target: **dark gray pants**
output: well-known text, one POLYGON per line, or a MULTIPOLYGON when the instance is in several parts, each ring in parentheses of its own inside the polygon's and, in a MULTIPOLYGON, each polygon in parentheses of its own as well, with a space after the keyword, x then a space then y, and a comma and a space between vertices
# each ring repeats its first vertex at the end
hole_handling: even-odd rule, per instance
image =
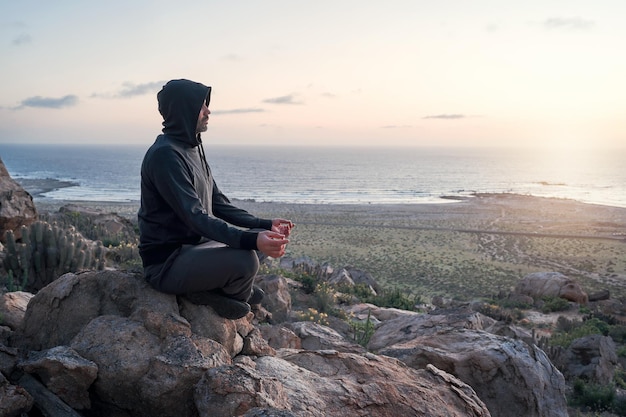
POLYGON ((166 293, 180 295, 192 292, 220 289, 228 296, 240 301, 247 301, 251 293, 254 278, 259 268, 259 260, 256 252, 252 250, 235 249, 214 241, 210 241, 194 245, 184 245, 176 252, 170 256, 164 264, 147 266, 144 271, 147 280, 157 290, 166 293))

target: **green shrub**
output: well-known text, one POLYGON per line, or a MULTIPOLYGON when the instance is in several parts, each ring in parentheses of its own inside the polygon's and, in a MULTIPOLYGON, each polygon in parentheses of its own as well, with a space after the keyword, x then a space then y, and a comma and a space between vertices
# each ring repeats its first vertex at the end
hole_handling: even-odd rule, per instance
POLYGON ((617 352, 618 357, 626 357, 626 346, 620 346, 617 350, 616 354, 617 352))
POLYGON ((506 298, 493 298, 487 302, 491 304, 500 306, 505 309, 530 309, 534 306, 530 303, 519 300, 512 299, 506 298))
POLYGON ((352 285, 343 285, 339 286, 338 290, 344 293, 356 296, 358 298, 362 301, 373 297, 372 291, 369 285, 362 283, 352 285))
POLYGON ((361 301, 370 303, 380 307, 389 308, 395 308, 409 311, 414 310, 415 305, 423 303, 420 297, 416 295, 414 296, 399 289, 397 288, 390 291, 383 290, 380 294, 371 296, 361 301))
POLYGON ((615 343, 620 344, 625 344, 626 342, 626 326, 622 325, 612 325, 614 326, 610 326, 609 334, 615 342, 615 343))
POLYGON ((542 312, 546 314, 552 312, 564 311, 570 308, 570 303, 566 300, 562 298, 558 297, 545 297, 543 300, 542 312))
POLYGON ((602 385, 586 382, 580 379, 574 380, 573 389, 570 399, 570 403, 575 406, 587 408, 594 411, 609 411, 612 409, 616 396, 615 386, 611 384, 606 385, 602 385))
POLYGON ((626 397, 622 396, 617 396, 614 400, 612 406, 611 411, 619 416, 626 416, 626 397))
POLYGON ((575 340, 589 335, 596 334, 608 335, 610 329, 610 325, 603 321, 597 318, 592 318, 579 323, 572 323, 572 328, 567 331, 556 331, 550 339, 550 345, 555 346, 561 346, 566 348, 575 340))

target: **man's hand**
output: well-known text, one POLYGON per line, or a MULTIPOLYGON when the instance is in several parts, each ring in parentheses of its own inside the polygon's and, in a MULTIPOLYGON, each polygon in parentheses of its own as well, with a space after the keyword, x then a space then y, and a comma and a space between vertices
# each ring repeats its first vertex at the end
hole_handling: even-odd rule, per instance
POLYGON ((285 253, 286 245, 289 241, 284 234, 279 233, 272 231, 263 231, 258 234, 257 241, 257 248, 266 255, 273 258, 278 258, 282 257, 285 253))
POLYGON ((273 219, 272 222, 272 231, 279 233, 285 236, 285 237, 289 237, 291 230, 294 226, 293 222, 289 220, 279 218, 277 219, 273 219))

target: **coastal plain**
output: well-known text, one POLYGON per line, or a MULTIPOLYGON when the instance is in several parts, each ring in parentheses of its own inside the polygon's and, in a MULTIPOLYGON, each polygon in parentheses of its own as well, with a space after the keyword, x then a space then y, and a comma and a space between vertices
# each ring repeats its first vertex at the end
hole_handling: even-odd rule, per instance
MULTIPOLYGON (((292 258, 307 257, 319 263, 327 263, 336 268, 350 266, 367 272, 384 287, 398 289, 426 300, 435 294, 464 301, 510 291, 519 279, 530 272, 557 271, 577 280, 588 293, 608 289, 613 297, 626 297, 626 208, 583 203, 571 200, 508 194, 478 194, 470 197, 441 199, 442 203, 422 204, 302 204, 271 202, 233 201, 236 205, 264 218, 286 218, 296 222, 286 254, 292 258)), ((139 202, 103 202, 63 201, 34 198, 38 212, 56 211, 65 204, 74 204, 124 216, 135 222, 139 202)))

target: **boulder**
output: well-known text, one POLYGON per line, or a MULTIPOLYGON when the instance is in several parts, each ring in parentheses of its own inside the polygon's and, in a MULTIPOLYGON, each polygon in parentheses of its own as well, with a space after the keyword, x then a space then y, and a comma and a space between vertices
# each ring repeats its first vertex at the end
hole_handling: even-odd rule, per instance
POLYGON ((170 334, 192 334, 189 322, 180 316, 176 297, 158 292, 152 289, 140 275, 110 270, 106 271, 64 274, 41 290, 30 301, 24 319, 23 331, 18 341, 20 347, 29 350, 42 350, 62 345, 69 346, 74 337, 90 322, 99 316, 108 315, 124 317, 144 324, 147 329, 159 337, 164 337, 170 334))
POLYGON ((0 295, 0 324, 8 327, 13 330, 17 330, 21 327, 26 311, 28 303, 33 296, 31 293, 21 291, 11 292, 0 295))
MULTIPOLYGON (((43 350, 61 346, 69 346, 81 357, 96 364, 99 371, 92 390, 99 407, 123 410, 133 416, 148 416, 155 417, 176 415, 182 417, 194 415, 193 388, 204 372, 213 367, 231 363, 230 355, 220 343, 192 332, 192 326, 180 313, 176 296, 159 293, 148 286, 140 275, 113 271, 77 273, 65 274, 44 288, 33 297, 25 315, 23 331, 16 339, 16 344, 27 350, 43 350)), ((233 337, 243 326, 216 316, 208 306, 194 306, 206 311, 207 315, 196 314, 193 319, 203 320, 212 314, 211 323, 224 322, 221 328, 231 329, 222 333, 222 337, 233 337)))
POLYGON ((356 343, 350 341, 345 338, 339 333, 333 329, 314 322, 302 321, 285 325, 290 329, 300 338, 302 348, 308 350, 324 350, 333 349, 341 352, 360 353, 364 353, 365 349, 356 343))
POLYGON ((554 363, 568 379, 574 379, 578 378, 604 385, 611 383, 614 378, 616 366, 618 362, 615 343, 612 338, 598 334, 595 334, 576 339, 562 352, 554 359, 554 363))
POLYGON ((37 220, 37 213, 32 196, 19 185, 16 181, 12 179, 2 160, 0 158, 0 241, 5 243, 5 233, 8 229, 13 231, 16 239, 21 239, 21 234, 20 227, 29 225, 37 220))
POLYGON ((292 302, 288 284, 285 278, 279 275, 260 275, 256 277, 255 282, 265 293, 262 303, 263 307, 270 311, 274 322, 281 322, 286 320, 291 312, 292 302))
POLYGON ((371 351, 377 351, 393 345, 409 342, 418 336, 427 335, 446 329, 452 330, 458 329, 484 330, 497 323, 495 320, 472 310, 466 307, 461 307, 447 310, 437 310, 431 314, 423 314, 401 315, 394 319, 388 320, 378 326, 371 338, 367 347, 371 351))
POLYGON ((418 316, 410 319, 400 318, 382 323, 371 338, 368 348, 377 353, 396 358, 416 369, 423 369, 429 364, 453 375, 472 387, 487 406, 492 416, 534 416, 567 417, 564 377, 552 364, 546 354, 534 345, 489 333, 482 329, 490 327, 495 323, 478 313, 467 311, 464 315, 462 310, 455 314, 418 316))
POLYGON ((201 417, 216 416, 241 415, 252 410, 287 410, 291 414, 244 414, 261 416, 270 415, 295 415, 302 417, 335 416, 341 415, 377 417, 422 416, 434 417, 443 416, 490 416, 489 412, 471 388, 453 376, 431 366, 424 370, 414 370, 396 360, 369 354, 362 355, 329 351, 304 351, 280 350, 277 357, 266 356, 255 359, 253 363, 238 363, 209 370, 196 387, 196 403, 201 417))
POLYGON ((18 349, 6 345, 0 342, 0 373, 7 375, 11 375, 16 368, 19 361, 20 357, 18 349))
POLYGON ((264 325, 259 327, 261 333, 264 339, 267 340, 268 344, 275 349, 285 348, 294 349, 302 349, 302 344, 301 339, 290 329, 282 325, 264 325))
POLYGON ((558 297, 581 304, 586 304, 588 301, 588 296, 576 281, 558 272, 538 272, 527 275, 518 282, 514 290, 515 294, 527 295, 536 299, 546 297, 558 297))
MULTIPOLYGON (((139 274, 116 271, 91 271, 78 274, 67 273, 38 292, 29 302, 22 327, 11 339, 25 351, 37 351, 21 364, 22 370, 35 374, 47 385, 48 392, 72 391, 74 397, 64 397, 76 407, 91 407, 86 414, 116 417, 188 417, 224 415, 289 416, 349 415, 360 416, 489 416, 487 408, 470 387, 448 373, 433 367, 422 370, 415 370, 394 359, 379 357, 349 343, 341 336, 322 326, 300 325, 299 332, 315 351, 274 348, 262 337, 264 325, 255 327, 253 313, 239 320, 227 320, 217 316, 210 307, 191 304, 185 298, 159 293, 148 286, 139 274), (98 368, 95 380, 90 380, 94 366, 98 368), (335 347, 351 351, 341 354, 335 347), (89 404, 84 394, 89 391, 89 404)), ((287 346, 298 346, 299 337, 284 328, 278 333, 287 346)), ((36 380, 28 373, 21 377, 36 380)))
POLYGON ((34 399, 23 387, 12 385, 0 372, 0 416, 5 417, 15 417, 25 415, 34 406, 34 399))
POLYGON ((88 389, 97 377, 98 368, 96 364, 79 356, 77 352, 66 346, 59 346, 40 352, 33 352, 28 358, 19 364, 20 368, 30 374, 36 374, 46 387, 71 407, 79 410, 91 408, 88 389))
POLYGON ((347 266, 347 267, 335 270, 333 270, 331 274, 325 278, 328 282, 336 286, 344 286, 365 285, 374 296, 380 291, 380 287, 378 284, 370 274, 362 270, 347 266))
POLYGON ((400 317, 412 317, 420 315, 420 313, 394 308, 389 308, 381 307, 368 303, 360 303, 348 306, 343 310, 347 313, 351 315, 356 319, 360 321, 366 321, 369 316, 370 321, 377 323, 394 319, 400 317))
POLYGON ((182 297, 179 299, 180 307, 180 315, 190 324, 192 333, 198 336, 214 340, 221 344, 232 358, 241 352, 244 346, 244 339, 253 329, 251 323, 245 318, 237 320, 226 320, 214 313, 210 307, 194 304, 182 297))

